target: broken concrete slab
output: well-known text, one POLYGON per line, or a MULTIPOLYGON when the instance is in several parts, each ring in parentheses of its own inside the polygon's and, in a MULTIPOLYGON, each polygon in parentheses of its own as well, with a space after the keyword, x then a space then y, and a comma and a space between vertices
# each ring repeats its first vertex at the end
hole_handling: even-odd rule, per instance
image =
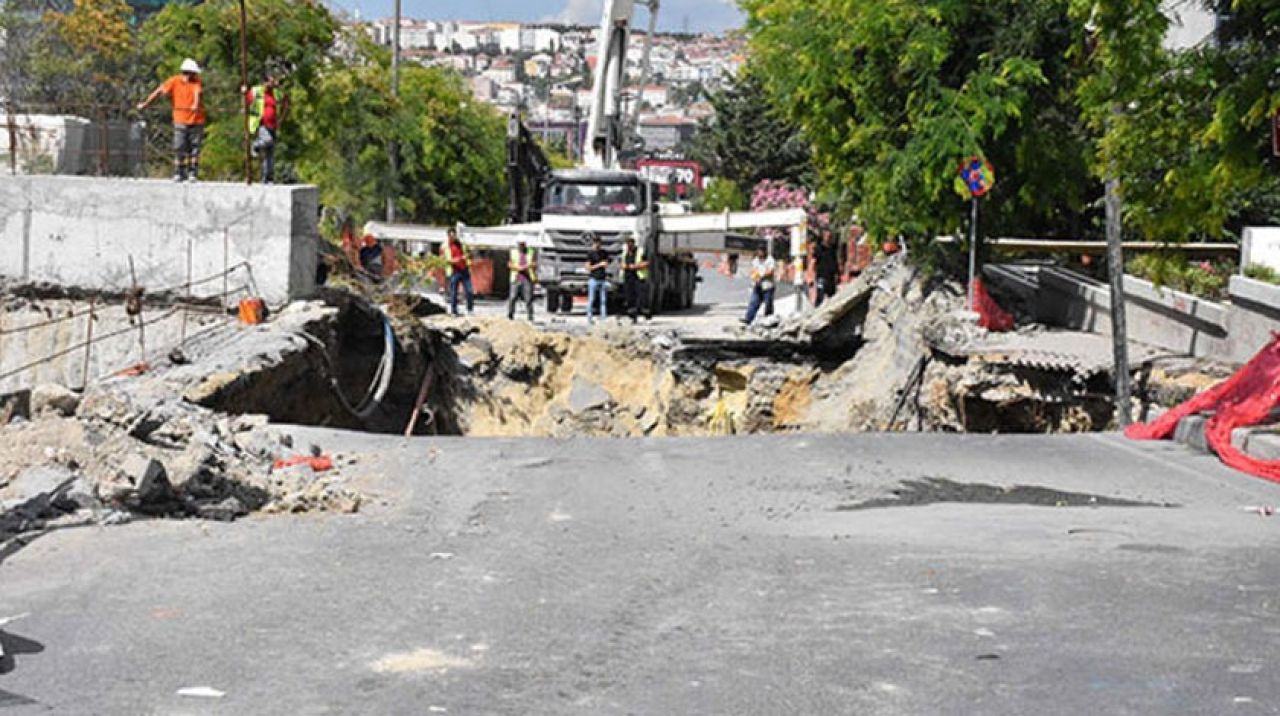
POLYGON ((48 411, 64 416, 71 416, 76 412, 81 400, 80 395, 62 385, 50 383, 44 383, 36 386, 30 391, 30 410, 37 414, 48 411))
POLYGON ((605 407, 613 401, 612 395, 598 384, 583 379, 575 376, 567 400, 567 406, 573 413, 578 414, 605 407))

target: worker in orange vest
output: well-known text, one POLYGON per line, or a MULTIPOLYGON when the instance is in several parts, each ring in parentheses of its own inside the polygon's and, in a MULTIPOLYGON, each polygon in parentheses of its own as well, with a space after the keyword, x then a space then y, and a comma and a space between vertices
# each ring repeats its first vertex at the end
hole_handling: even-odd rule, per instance
POLYGON ((187 58, 181 64, 179 74, 170 77, 135 107, 140 112, 162 95, 170 97, 172 102, 173 148, 175 156, 174 181, 197 181, 199 157, 204 138, 206 118, 200 65, 193 59, 187 58))

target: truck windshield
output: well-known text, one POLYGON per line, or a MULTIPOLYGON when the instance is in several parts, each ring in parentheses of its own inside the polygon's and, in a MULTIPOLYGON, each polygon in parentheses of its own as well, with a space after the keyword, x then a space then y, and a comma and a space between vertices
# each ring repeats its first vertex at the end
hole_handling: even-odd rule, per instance
POLYGON ((633 184, 563 183, 555 183, 549 187, 545 201, 544 213, 555 214, 598 215, 638 215, 642 210, 639 187, 633 184))

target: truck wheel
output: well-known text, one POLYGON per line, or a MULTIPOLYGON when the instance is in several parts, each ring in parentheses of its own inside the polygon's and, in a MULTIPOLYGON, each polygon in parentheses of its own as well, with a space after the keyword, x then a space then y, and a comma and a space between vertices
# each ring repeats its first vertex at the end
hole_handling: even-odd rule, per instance
POLYGON ((546 310, 548 314, 554 314, 559 307, 559 293, 553 289, 549 288, 546 291, 546 310))
POLYGON ((572 313, 573 307, 573 294, 571 293, 565 292, 560 294, 560 309, 563 313, 568 314, 572 313))

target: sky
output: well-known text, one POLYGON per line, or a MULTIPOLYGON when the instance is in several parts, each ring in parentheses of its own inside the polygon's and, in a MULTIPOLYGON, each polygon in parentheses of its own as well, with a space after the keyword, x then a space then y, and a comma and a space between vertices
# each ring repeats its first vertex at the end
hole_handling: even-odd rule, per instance
MULTIPOLYGON (((437 19, 534 22, 541 21, 573 22, 594 25, 599 23, 604 0, 401 0, 403 16, 421 19, 437 19)), ((686 28, 690 31, 722 31, 742 25, 743 15, 732 0, 662 0, 659 15, 659 30, 680 31, 686 28)), ((332 5, 350 11, 358 10, 362 18, 371 19, 392 15, 394 0, 328 0, 332 5)), ((641 28, 647 23, 646 11, 639 9, 636 16, 641 28)))

